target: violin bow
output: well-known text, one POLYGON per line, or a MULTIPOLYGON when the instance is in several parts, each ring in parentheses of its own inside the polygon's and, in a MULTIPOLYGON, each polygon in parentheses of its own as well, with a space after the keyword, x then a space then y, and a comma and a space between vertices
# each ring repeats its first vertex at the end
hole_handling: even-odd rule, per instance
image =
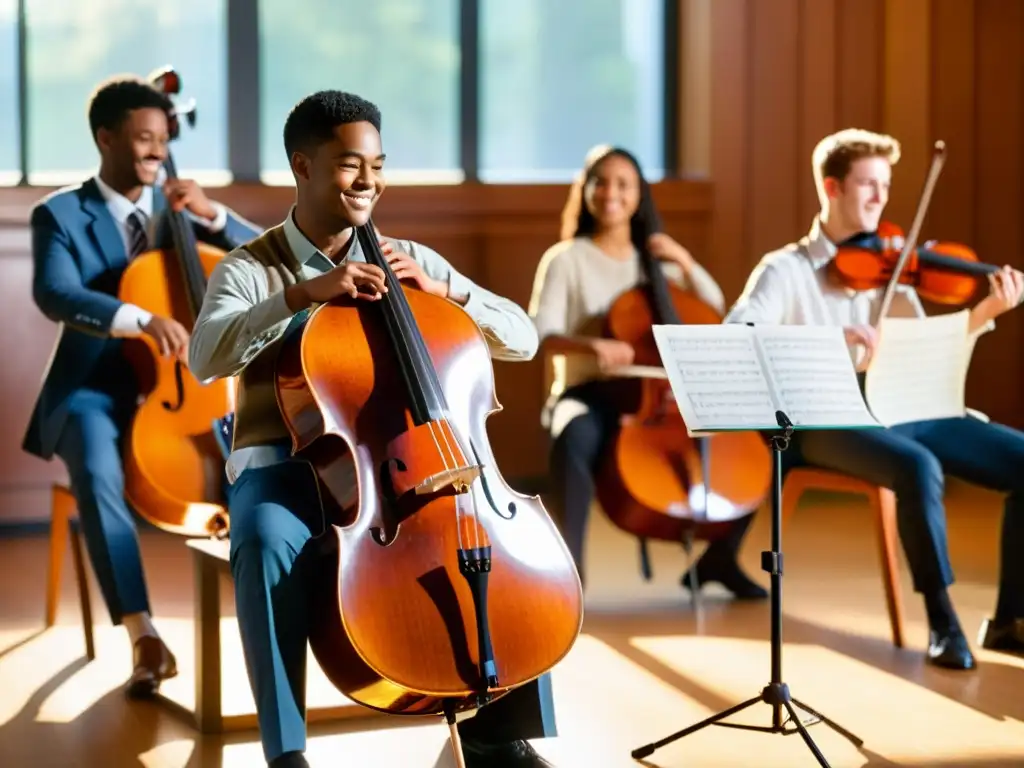
POLYGON ((888 312, 903 269, 910 254, 914 249, 936 184, 945 162, 946 156, 946 150, 945 143, 940 140, 935 142, 932 160, 913 222, 908 232, 898 260, 887 286, 877 314, 872 325, 877 327, 888 312))

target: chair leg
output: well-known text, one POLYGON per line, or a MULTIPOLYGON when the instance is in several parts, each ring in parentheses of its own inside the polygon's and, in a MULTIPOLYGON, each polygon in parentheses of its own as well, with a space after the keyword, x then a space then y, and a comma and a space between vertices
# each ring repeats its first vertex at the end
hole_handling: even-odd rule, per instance
POLYGON ((63 488, 55 485, 51 491, 51 522, 50 526, 48 571, 46 587, 45 626, 49 628, 55 625, 60 593, 62 569, 65 549, 68 543, 70 508, 69 500, 63 488))
POLYGON ((80 533, 75 526, 69 526, 70 540, 81 608, 84 637, 86 648, 86 654, 89 661, 94 660, 96 656, 95 649, 93 620, 92 619, 91 601, 80 533))
POLYGON ((46 591, 46 628, 52 627, 55 623, 60 598, 61 578, 65 547, 70 546, 81 611, 87 659, 91 661, 96 658, 90 593, 80 533, 72 522, 77 506, 75 498, 67 488, 58 484, 53 484, 51 494, 51 517, 49 563, 46 591))
POLYGON ((890 621, 893 645, 900 648, 904 647, 903 618, 903 602, 899 574, 898 548, 899 544, 896 516, 896 496, 890 489, 880 488, 877 495, 871 500, 877 516, 880 551, 887 605, 890 621))

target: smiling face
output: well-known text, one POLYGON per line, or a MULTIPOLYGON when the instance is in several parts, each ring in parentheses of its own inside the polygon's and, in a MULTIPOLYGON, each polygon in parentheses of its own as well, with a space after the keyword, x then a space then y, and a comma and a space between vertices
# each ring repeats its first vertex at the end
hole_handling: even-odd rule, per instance
POLYGON ((829 217, 840 229, 852 232, 872 232, 876 230, 889 198, 892 174, 891 165, 886 158, 877 156, 861 157, 852 162, 846 176, 842 181, 832 178, 825 178, 825 190, 829 200, 829 217))
POLYGON ((326 226, 338 231, 351 226, 362 226, 369 220, 373 208, 386 186, 383 174, 384 157, 379 131, 369 122, 361 121, 335 126, 331 139, 320 144, 308 154, 296 151, 292 157, 292 166, 302 202, 309 206, 314 216, 326 226))
POLYGON ((146 107, 129 111, 116 129, 99 128, 96 138, 104 164, 119 182, 126 187, 141 185, 152 185, 157 181, 159 169, 166 158, 169 133, 167 114, 160 108, 146 107))
POLYGON ((638 173, 630 161, 619 155, 612 154, 600 161, 590 175, 583 192, 584 203, 600 228, 605 230, 624 225, 628 226, 631 219, 636 212, 640 201, 640 181, 638 173))

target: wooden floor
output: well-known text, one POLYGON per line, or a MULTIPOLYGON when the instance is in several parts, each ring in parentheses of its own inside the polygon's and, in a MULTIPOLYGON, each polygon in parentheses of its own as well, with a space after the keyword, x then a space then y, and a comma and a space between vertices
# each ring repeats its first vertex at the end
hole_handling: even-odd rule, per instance
MULTIPOLYGON (((978 651, 979 669, 972 673, 944 672, 922 664, 926 632, 922 608, 906 577, 908 648, 899 651, 890 644, 873 529, 864 507, 844 500, 817 499, 803 506, 785 537, 784 676, 795 696, 865 739, 860 751, 820 723, 809 730, 832 766, 1024 766, 1024 659, 978 651)), ((584 634, 571 654, 553 673, 560 737, 535 744, 558 768, 614 768, 638 765, 629 751, 757 694, 769 678, 769 604, 733 605, 709 598, 700 627, 689 600, 676 584, 684 563, 681 551, 665 546, 655 548, 655 581, 644 584, 637 575, 635 545, 599 518, 591 528, 588 612, 584 634)), ((60 625, 42 634, 45 539, 0 540, 0 766, 252 768, 264 765, 256 732, 204 739, 153 703, 127 703, 120 690, 130 670, 129 644, 123 630, 111 626, 96 589, 98 659, 86 665, 70 568, 66 568, 60 625)), ((405 725, 379 718, 313 727, 307 755, 313 767, 448 768, 452 766, 444 725, 431 721, 405 725)), ((950 502, 951 549, 959 581, 951 592, 971 639, 993 605, 1000 509, 998 497, 955 487, 950 502)), ((668 768, 687 766, 816 766, 801 738, 711 727, 657 751, 644 765, 668 768)), ((177 654, 182 675, 173 683, 187 692, 192 668, 192 577, 181 541, 153 534, 143 542, 157 623, 177 654)), ((253 711, 234 619, 224 619, 226 711, 253 711)), ((768 515, 760 515, 748 539, 743 562, 765 584, 757 562, 768 541, 768 515)), ((314 668, 309 678, 313 703, 330 703, 335 693, 314 668)), ((769 725, 770 708, 758 703, 733 721, 769 725)))

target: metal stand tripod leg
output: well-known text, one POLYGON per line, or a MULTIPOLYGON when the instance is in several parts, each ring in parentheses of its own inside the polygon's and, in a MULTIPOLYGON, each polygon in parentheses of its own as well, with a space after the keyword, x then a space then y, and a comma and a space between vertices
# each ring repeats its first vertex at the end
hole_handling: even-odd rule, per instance
POLYGON ((770 574, 771 582, 771 682, 763 688, 759 695, 723 711, 660 740, 633 750, 631 754, 634 759, 642 759, 664 746, 710 725, 788 735, 799 733, 819 764, 825 768, 831 768, 810 735, 795 708, 802 709, 846 738, 858 747, 863 746, 863 740, 790 695, 788 685, 782 681, 782 635, 781 582, 783 560, 781 542, 781 454, 788 446, 794 426, 783 412, 777 410, 776 417, 783 432, 772 437, 774 468, 772 503, 772 549, 762 553, 762 568, 770 574), (759 702, 769 704, 773 709, 772 726, 757 726, 720 722, 726 718, 759 702), (794 729, 786 729, 783 717, 784 710, 795 725, 794 729))

